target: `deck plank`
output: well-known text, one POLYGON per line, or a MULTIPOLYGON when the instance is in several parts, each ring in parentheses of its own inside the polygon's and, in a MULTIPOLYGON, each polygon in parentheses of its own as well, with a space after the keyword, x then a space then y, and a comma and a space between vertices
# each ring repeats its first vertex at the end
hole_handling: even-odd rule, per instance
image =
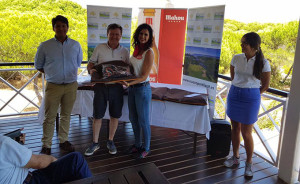
MULTIPOLYGON (((128 155, 123 152, 134 143, 134 135, 130 123, 120 123, 116 132, 114 140, 118 150, 117 155, 110 155, 106 147, 108 121, 104 121, 99 138, 100 150, 90 157, 85 157, 91 170, 94 175, 99 174, 106 173, 141 165, 148 163, 154 163, 164 175, 170 183, 250 183, 257 183, 261 184, 270 183, 275 183, 282 184, 283 182, 277 178, 278 169, 256 155, 253 155, 253 164, 254 177, 250 180, 246 180, 243 175, 245 166, 244 162, 246 158, 245 149, 240 148, 241 162, 238 167, 230 169, 223 166, 224 158, 213 158, 206 154, 206 138, 204 134, 197 137, 197 148, 195 156, 192 154, 193 148, 193 139, 192 134, 187 134, 179 130, 151 126, 151 154, 145 159, 137 159, 132 155, 128 155)), ((25 146, 31 149, 35 154, 39 154, 42 145, 41 141, 42 135, 42 125, 39 124, 36 116, 26 116, 28 117, 0 119, 0 135, 24 126, 26 135, 26 142, 25 146)), ((69 141, 75 146, 75 149, 83 154, 85 150, 92 141, 92 120, 89 118, 80 118, 77 116, 72 116, 71 121, 69 137, 69 141)), ((60 157, 67 154, 59 149, 59 141, 55 130, 52 142, 52 155, 56 157, 60 157)))

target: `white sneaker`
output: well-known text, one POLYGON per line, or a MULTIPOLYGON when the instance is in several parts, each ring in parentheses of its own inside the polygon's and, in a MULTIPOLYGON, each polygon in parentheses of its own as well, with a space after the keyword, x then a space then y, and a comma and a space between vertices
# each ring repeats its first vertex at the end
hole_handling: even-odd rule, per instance
POLYGON ((244 176, 247 177, 253 177, 252 167, 252 163, 249 163, 245 162, 245 171, 244 176))
POLYGON ((238 165, 240 163, 239 158, 237 158, 234 156, 233 156, 228 159, 223 163, 225 167, 232 167, 234 165, 238 165))

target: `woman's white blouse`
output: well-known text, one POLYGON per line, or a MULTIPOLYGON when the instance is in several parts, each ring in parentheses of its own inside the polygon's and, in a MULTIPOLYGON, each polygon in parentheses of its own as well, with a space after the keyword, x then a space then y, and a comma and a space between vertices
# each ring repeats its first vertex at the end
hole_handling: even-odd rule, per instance
MULTIPOLYGON (((134 72, 137 77, 140 77, 142 71, 142 67, 144 62, 145 56, 148 50, 150 50, 152 53, 153 51, 151 48, 149 49, 143 52, 145 53, 142 54, 142 58, 141 59, 137 59, 136 57, 131 56, 130 58, 130 62, 132 65, 134 69, 134 72)), ((146 82, 150 80, 149 75, 146 80, 143 82, 146 82)))
MULTIPOLYGON (((244 88, 260 88, 261 82, 260 80, 256 78, 253 74, 253 69, 255 61, 256 56, 250 58, 247 63, 247 59, 245 55, 246 54, 239 54, 234 56, 231 62, 231 64, 234 68, 234 78, 231 83, 233 85, 237 87, 244 88)), ((264 59, 264 66, 262 70, 262 72, 270 72, 271 70, 270 65, 268 60, 264 59)))

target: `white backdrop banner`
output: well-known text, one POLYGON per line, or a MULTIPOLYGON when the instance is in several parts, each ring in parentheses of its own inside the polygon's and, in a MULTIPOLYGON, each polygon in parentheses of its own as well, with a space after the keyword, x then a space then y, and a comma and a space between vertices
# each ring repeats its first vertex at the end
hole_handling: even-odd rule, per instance
POLYGON ((209 95, 209 108, 210 118, 213 118, 217 84, 219 65, 221 50, 222 35, 223 31, 224 17, 225 6, 216 6, 212 7, 208 7, 198 8, 189 9, 188 14, 187 34, 185 55, 184 64, 183 80, 182 85, 190 85, 203 86, 207 88, 209 95))
POLYGON ((89 59, 95 47, 100 43, 105 43, 108 41, 107 34, 107 27, 109 24, 116 23, 122 26, 123 29, 122 38, 120 41, 120 44, 125 47, 130 51, 131 24, 132 12, 132 8, 126 8, 98 6, 94 6, 88 5, 87 8, 87 12, 88 34, 88 57, 89 59))

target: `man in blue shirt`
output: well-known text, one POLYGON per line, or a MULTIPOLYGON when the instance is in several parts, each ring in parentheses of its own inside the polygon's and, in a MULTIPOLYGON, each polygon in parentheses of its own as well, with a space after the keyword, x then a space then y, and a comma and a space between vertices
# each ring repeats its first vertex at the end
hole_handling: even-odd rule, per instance
POLYGON ((67 34, 69 28, 68 19, 60 15, 59 15, 52 19, 53 30, 55 33, 55 37, 40 44, 35 57, 35 68, 39 71, 45 74, 45 77, 47 81, 45 95, 45 118, 43 124, 43 133, 42 142, 43 144, 41 153, 50 155, 56 115, 59 107, 61 108, 60 119, 60 123, 58 136, 60 143, 60 148, 68 152, 74 151, 73 145, 68 141, 68 137, 70 122, 70 116, 76 97, 76 91, 78 86, 77 81, 77 73, 82 61, 82 50, 79 42, 69 38, 67 34))

